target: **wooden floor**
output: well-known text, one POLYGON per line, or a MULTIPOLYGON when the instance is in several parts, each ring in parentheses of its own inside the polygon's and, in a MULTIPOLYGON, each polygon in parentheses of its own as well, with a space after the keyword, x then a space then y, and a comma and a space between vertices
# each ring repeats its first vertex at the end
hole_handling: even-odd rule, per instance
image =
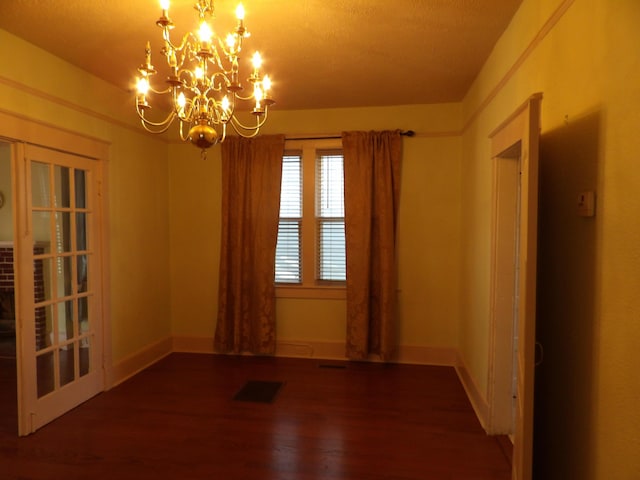
MULTIPOLYGON (((499 438, 487 436, 478 423, 453 368, 442 367, 327 362, 303 359, 173 354, 123 384, 96 397, 26 438, 15 437, 15 416, 4 414, 0 423, 0 480, 22 479, 71 480, 77 479, 196 480, 315 480, 326 479, 385 480, 509 480, 511 467, 499 438), (234 394, 249 380, 285 381, 273 404, 233 401, 234 394)), ((9 375, 2 374, 2 401, 11 402, 9 375)))

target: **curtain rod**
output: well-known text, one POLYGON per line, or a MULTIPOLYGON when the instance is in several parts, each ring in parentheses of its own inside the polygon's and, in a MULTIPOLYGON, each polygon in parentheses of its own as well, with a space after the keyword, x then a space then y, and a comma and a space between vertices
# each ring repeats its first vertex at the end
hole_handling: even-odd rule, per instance
MULTIPOLYGON (((285 141, 302 140, 313 140, 336 139, 340 139, 343 137, 340 135, 327 134, 329 135, 318 135, 306 137, 285 137, 285 141)), ((400 132, 400 135, 408 137, 413 137, 417 134, 412 130, 405 130, 400 132)))

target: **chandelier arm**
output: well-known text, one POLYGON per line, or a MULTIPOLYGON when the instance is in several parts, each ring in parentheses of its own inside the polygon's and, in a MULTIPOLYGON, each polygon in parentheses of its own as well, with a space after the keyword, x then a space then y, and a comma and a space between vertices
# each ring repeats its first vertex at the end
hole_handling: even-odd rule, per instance
POLYGON ((224 111, 224 115, 220 114, 219 116, 221 124, 225 125, 231 121, 234 118, 235 106, 234 102, 230 102, 226 109, 222 107, 222 102, 220 102, 220 108, 223 113, 224 111))
POLYGON ((202 95, 207 96, 211 92, 220 92, 221 90, 221 86, 216 87, 214 83, 210 80, 207 87, 202 91, 202 95))
MULTIPOLYGON (((169 42, 168 45, 172 49, 175 56, 175 65, 174 67, 176 72, 190 71, 187 67, 187 63, 194 62, 197 58, 196 53, 190 40, 189 42, 189 36, 193 36, 193 34, 186 34, 180 46, 176 46, 169 42)), ((177 72, 176 75, 180 75, 177 72)))
POLYGON ((218 143, 223 143, 226 138, 227 127, 227 123, 223 123, 222 126, 222 135, 219 140, 218 143))
POLYGON ((236 32, 234 32, 236 37, 238 40, 238 48, 233 50, 228 50, 225 45, 222 38, 219 36, 217 36, 217 42, 219 47, 222 52, 224 57, 225 57, 231 61, 233 57, 237 58, 239 53, 241 52, 241 43, 240 38, 236 32))
POLYGON ((226 70, 223 64, 217 48, 213 45, 212 46, 212 55, 211 57, 207 59, 207 61, 215 66, 220 70, 226 73, 226 70))
POLYGON ((227 86, 230 82, 230 72, 225 70, 221 70, 213 73, 211 76, 212 79, 217 79, 217 78, 221 79, 219 83, 223 83, 227 86))
POLYGON ((230 83, 228 76, 225 72, 216 72, 210 76, 210 85, 207 89, 205 93, 210 91, 221 92, 223 88, 223 86, 228 87, 230 83))
POLYGON ((233 36, 235 40, 234 46, 235 48, 231 49, 226 47, 225 42, 221 36, 216 36, 216 40, 218 41, 218 45, 223 54, 231 61, 232 57, 238 58, 238 56, 242 50, 242 40, 250 34, 244 29, 242 33, 237 30, 232 33, 230 32, 228 36, 233 36))
POLYGON ((180 137, 182 141, 188 141, 188 130, 186 135, 183 130, 185 124, 191 125, 191 122, 184 121, 180 121, 179 130, 180 137))
POLYGON ((233 117, 234 119, 235 112, 235 108, 234 106, 230 106, 225 112, 225 119, 222 120, 222 123, 228 123, 233 117))
POLYGON ((147 125, 154 127, 164 127, 168 125, 170 125, 173 120, 175 114, 172 111, 163 121, 157 122, 152 121, 147 118, 142 114, 138 113, 140 119, 147 125))
POLYGON ((157 90, 150 85, 149 87, 149 91, 155 94, 163 95, 170 92, 172 87, 170 86, 163 90, 157 90))
POLYGON ((231 117, 229 122, 237 133, 242 136, 246 138, 250 138, 254 137, 259 133, 259 129, 263 126, 267 119, 267 111, 265 111, 264 115, 260 116, 263 118, 258 117, 255 126, 248 126, 242 123, 237 117, 233 116, 231 117), (245 133, 250 132, 252 133, 245 133))
POLYGON ((182 109, 182 114, 178 111, 178 107, 177 103, 174 103, 174 107, 177 117, 180 122, 187 122, 191 123, 193 118, 193 100, 188 101, 182 109))
POLYGON ((234 97, 235 96, 238 99, 242 101, 246 101, 255 100, 255 96, 253 92, 251 93, 245 97, 239 94, 240 93, 235 93, 234 97))
POLYGON ((191 46, 193 42, 197 42, 197 38, 193 32, 188 32, 183 36, 179 45, 180 46, 176 45, 171 41, 170 36, 168 29, 162 30, 167 33, 162 35, 165 42, 165 47, 167 46, 171 48, 176 54, 182 55, 186 53, 185 48, 187 46, 191 46))
POLYGON ((150 120, 144 116, 144 112, 142 112, 137 108, 139 118, 140 118, 143 124, 148 131, 153 131, 155 130, 150 130, 146 128, 146 126, 157 127, 161 127, 164 128, 157 133, 161 133, 167 130, 176 116, 176 112, 170 112, 165 119, 159 122, 155 122, 150 120))
POLYGON ((144 129, 150 133, 159 134, 166 132, 170 128, 172 121, 165 124, 162 123, 158 124, 152 122, 148 122, 145 118, 141 118, 141 123, 144 129), (159 126, 163 128, 151 128, 151 126, 155 127, 159 126))
POLYGON ((210 98, 205 96, 206 101, 204 102, 208 122, 216 125, 222 122, 220 120, 220 115, 218 109, 216 100, 214 98, 210 98))
POLYGON ((185 68, 180 68, 177 73, 178 78, 182 81, 184 87, 192 91, 196 88, 197 84, 197 80, 195 76, 194 72, 185 68))
POLYGON ((251 133, 246 133, 246 131, 236 126, 232 120, 231 125, 236 133, 242 137, 247 138, 253 138, 257 136, 259 132, 256 128, 256 130, 252 130, 251 133))

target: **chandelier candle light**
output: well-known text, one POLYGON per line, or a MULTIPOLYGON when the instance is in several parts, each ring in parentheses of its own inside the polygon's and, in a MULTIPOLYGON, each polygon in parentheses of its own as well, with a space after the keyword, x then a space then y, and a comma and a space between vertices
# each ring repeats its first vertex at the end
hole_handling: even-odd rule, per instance
POLYGON ((267 119, 268 108, 275 102, 270 96, 271 80, 267 75, 261 76, 262 60, 258 51, 252 57, 253 69, 247 81, 252 85, 249 92, 243 96, 244 89, 239 78, 239 61, 244 39, 250 36, 244 25, 245 12, 241 3, 236 10, 237 23, 234 31, 228 34, 224 41, 214 33, 208 21, 214 17, 214 0, 198 0, 194 7, 198 11, 200 27, 198 33, 187 32, 178 46, 171 42, 170 33, 174 25, 168 14, 170 0, 160 0, 162 15, 155 23, 161 28, 164 45, 161 51, 166 60, 169 70, 165 89, 153 89, 149 78, 158 72, 151 63, 151 49, 148 41, 145 51, 145 61, 138 69, 139 75, 137 82, 136 109, 144 128, 151 133, 162 133, 168 130, 174 119, 178 118, 180 135, 182 141, 189 141, 203 150, 225 140, 228 123, 232 126, 236 133, 244 137, 255 137, 267 119), (150 93, 169 97, 171 110, 162 121, 152 121, 146 116, 151 107, 147 98, 150 93), (252 108, 251 113, 255 119, 245 124, 241 122, 236 111, 236 101, 250 101, 252 108))

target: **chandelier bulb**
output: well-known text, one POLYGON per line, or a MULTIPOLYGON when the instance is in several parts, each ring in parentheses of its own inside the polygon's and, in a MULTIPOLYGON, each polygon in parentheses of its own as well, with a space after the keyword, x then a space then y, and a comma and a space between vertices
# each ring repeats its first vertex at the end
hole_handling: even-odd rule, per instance
POLYGON ((206 21, 202 21, 200 25, 199 32, 199 37, 201 42, 208 45, 211 41, 213 35, 213 31, 209 25, 206 21))
POLYGON ((183 92, 180 92, 177 99, 177 104, 179 108, 180 113, 183 113, 184 109, 186 105, 186 98, 183 92))
POLYGON ((245 16, 245 10, 241 2, 237 7, 235 12, 236 14, 237 19, 241 22, 244 20, 245 16))
POLYGON ((145 75, 143 76, 138 79, 137 84, 137 90, 139 94, 145 95, 147 94, 150 87, 149 82, 145 75))
POLYGON ((171 20, 169 19, 168 14, 169 4, 170 4, 169 0, 160 0, 160 5, 162 12, 161 17, 156 21, 156 25, 165 30, 169 29, 173 29, 174 26, 171 20))
POLYGON ((259 70, 261 67, 262 63, 262 59, 260 54, 257 50, 252 57, 252 63, 254 68, 254 72, 257 76, 259 70))
POLYGON ((226 38, 226 42, 227 46, 229 48, 229 52, 232 56, 235 52, 235 49, 236 39, 234 35, 230 34, 228 34, 226 38))
POLYGON ((228 113, 228 111, 230 107, 230 102, 227 95, 225 95, 222 100, 221 105, 221 107, 224 113, 228 113))

